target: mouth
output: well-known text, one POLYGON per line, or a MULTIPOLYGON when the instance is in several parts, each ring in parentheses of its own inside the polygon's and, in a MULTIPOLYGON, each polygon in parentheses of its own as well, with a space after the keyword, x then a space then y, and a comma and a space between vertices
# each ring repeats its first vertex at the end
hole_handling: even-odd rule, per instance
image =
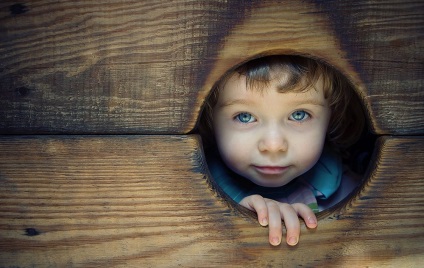
POLYGON ((289 167, 283 166, 254 166, 254 167, 256 170, 258 172, 265 175, 279 175, 284 173, 288 168, 289 167))

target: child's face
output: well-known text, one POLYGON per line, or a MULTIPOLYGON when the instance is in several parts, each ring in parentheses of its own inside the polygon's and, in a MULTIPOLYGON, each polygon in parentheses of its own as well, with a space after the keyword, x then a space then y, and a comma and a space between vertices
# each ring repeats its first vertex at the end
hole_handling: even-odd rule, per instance
POLYGON ((217 103, 213 111, 213 123, 218 149, 226 165, 235 172, 258 185, 270 187, 283 186, 307 171, 315 165, 321 155, 331 114, 328 101, 324 97, 322 81, 320 80, 314 85, 316 90, 312 88, 304 92, 293 92, 281 93, 276 89, 278 81, 272 80, 267 88, 261 90, 246 88, 246 77, 234 75, 227 82, 224 88, 220 92, 217 103))

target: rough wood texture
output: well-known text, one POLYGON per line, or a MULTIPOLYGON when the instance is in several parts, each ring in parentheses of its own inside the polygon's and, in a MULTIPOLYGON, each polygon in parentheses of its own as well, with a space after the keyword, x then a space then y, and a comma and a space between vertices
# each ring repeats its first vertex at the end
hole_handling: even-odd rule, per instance
POLYGON ((424 134, 422 81, 423 77, 423 1, 335 1, 188 1, 55 1, 35 0, 22 3, 11 1, 0 1, 0 133, 122 133, 156 133, 177 134, 186 133, 194 127, 203 102, 212 85, 228 68, 258 54, 265 53, 300 53, 323 59, 341 70, 355 83, 369 111, 373 128, 379 134, 424 134))
POLYGON ((332 213, 320 216, 318 231, 309 231, 303 228, 300 244, 294 248, 283 245, 274 248, 267 243, 267 228, 260 227, 256 220, 234 209, 219 198, 209 185, 197 136, 99 136, 57 137, 51 136, 15 137, 0 138, 0 267, 175 267, 179 266, 200 267, 210 266, 229 267, 303 266, 310 267, 378 267, 382 266, 403 267, 417 267, 422 264, 424 249, 424 212, 423 207, 424 137, 396 138, 381 138, 378 146, 381 151, 363 189, 346 205, 332 213))
POLYGON ((424 131, 423 50, 424 1, 339 1, 228 1, 224 0, 132 1, 53 1, 39 0, 19 2, 0 1, 0 133, 42 134, 47 133, 76 134, 186 134, 194 128, 203 102, 212 86, 226 70, 250 58, 269 53, 290 53, 303 54, 326 61, 344 73, 356 87, 370 116, 371 127, 377 134, 412 135, 380 138, 374 165, 362 190, 347 203, 333 211, 321 214, 318 231, 304 229, 300 244, 294 248, 283 245, 273 248, 267 242, 267 228, 261 228, 252 216, 221 199, 207 182, 207 173, 197 136, 0 136, 0 267, 128 267, 223 266, 234 267, 295 266, 404 266, 415 267, 422 264, 424 251, 423 166, 424 131))

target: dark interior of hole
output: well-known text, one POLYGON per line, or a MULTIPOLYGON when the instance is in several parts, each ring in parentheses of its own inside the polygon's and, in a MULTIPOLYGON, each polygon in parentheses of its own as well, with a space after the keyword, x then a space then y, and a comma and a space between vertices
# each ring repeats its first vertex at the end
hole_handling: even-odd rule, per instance
POLYGON ((369 166, 376 142, 377 136, 372 133, 371 132, 367 126, 363 132, 363 133, 357 142, 351 146, 347 150, 349 157, 345 160, 345 164, 351 169, 358 174, 364 176, 369 166))
MULTIPOLYGON (((365 107, 357 94, 353 97, 358 99, 362 104, 362 110, 364 111, 365 123, 364 129, 361 136, 359 138, 356 143, 347 148, 343 149, 343 164, 362 178, 358 181, 358 185, 342 200, 337 201, 337 203, 333 203, 325 208, 328 209, 333 208, 340 203, 342 203, 351 197, 360 187, 364 183, 366 175, 369 174, 368 169, 370 165, 374 151, 377 136, 373 134, 370 130, 369 125, 369 120, 366 116, 367 114, 365 107)), ((210 148, 211 141, 205 138, 197 126, 196 130, 202 137, 206 151, 210 148)), ((227 198, 231 199, 226 195, 224 191, 212 181, 212 183, 223 196, 227 196, 227 198)), ((204 122, 200 121, 198 124, 198 126, 204 122)), ((201 115, 200 120, 204 119, 201 115)), ((331 200, 328 202, 331 203, 331 200)))

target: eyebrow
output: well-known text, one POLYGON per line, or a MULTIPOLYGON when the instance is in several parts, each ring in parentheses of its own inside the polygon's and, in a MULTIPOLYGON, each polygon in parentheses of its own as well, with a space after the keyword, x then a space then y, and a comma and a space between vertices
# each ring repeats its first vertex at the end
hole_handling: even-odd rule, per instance
POLYGON ((227 101, 219 105, 218 107, 222 108, 225 107, 234 105, 238 104, 247 105, 251 105, 253 102, 247 100, 241 99, 235 99, 233 100, 227 101))
POLYGON ((322 102, 318 100, 312 99, 306 99, 304 100, 292 102, 297 106, 298 105, 308 104, 312 105, 321 106, 325 107, 326 105, 322 102))
MULTIPOLYGON (((219 107, 221 108, 230 106, 238 104, 245 105, 250 105, 254 102, 242 99, 233 99, 235 100, 230 100, 223 103, 218 106, 219 107)), ((326 106, 323 102, 313 99, 304 99, 306 100, 302 100, 293 102, 293 106, 297 106, 301 105, 308 104, 312 105, 325 107, 326 106)))

